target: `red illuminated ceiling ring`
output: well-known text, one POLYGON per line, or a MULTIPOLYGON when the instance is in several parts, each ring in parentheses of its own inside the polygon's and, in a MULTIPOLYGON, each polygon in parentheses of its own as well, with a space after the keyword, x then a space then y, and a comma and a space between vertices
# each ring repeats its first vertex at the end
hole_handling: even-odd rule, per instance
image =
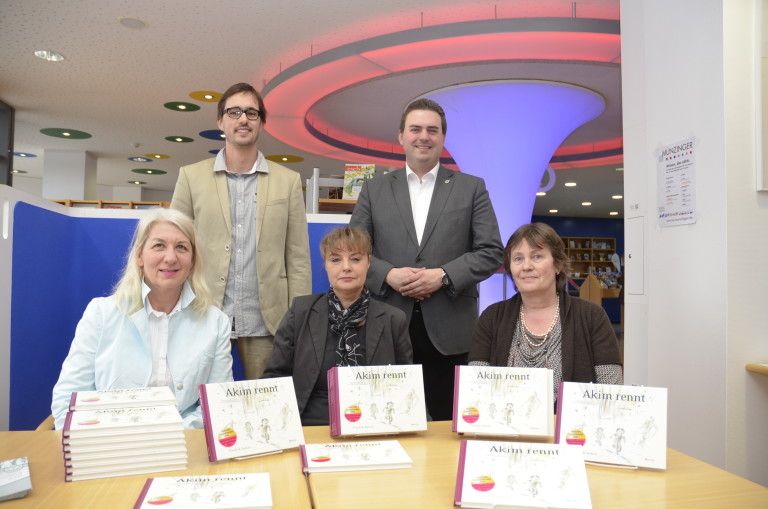
MULTIPOLYGON (((262 90, 265 100, 273 114, 265 127, 271 135, 284 143, 321 156, 350 161, 360 160, 363 155, 367 162, 384 165, 402 164, 403 156, 399 146, 393 146, 392 141, 363 138, 355 133, 345 132, 329 120, 312 114, 313 107, 332 94, 370 81, 384 79, 432 68, 474 63, 489 63, 527 61, 542 61, 577 62, 619 65, 620 45, 619 21, 613 20, 562 18, 519 18, 446 24, 392 33, 348 44, 319 54, 295 64, 273 78, 262 90)), ((621 147, 612 146, 600 152, 607 157, 621 151, 621 147)), ((580 158, 579 153, 570 153, 566 156, 571 160, 580 158)), ((594 159, 597 154, 590 150, 587 157, 594 159)))

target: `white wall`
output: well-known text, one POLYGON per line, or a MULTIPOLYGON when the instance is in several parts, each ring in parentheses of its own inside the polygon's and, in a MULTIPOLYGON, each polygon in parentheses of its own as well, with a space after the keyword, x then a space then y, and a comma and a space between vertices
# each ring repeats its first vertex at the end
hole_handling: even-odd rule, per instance
POLYGON ((761 270, 768 246, 759 247, 754 238, 765 226, 765 201, 754 190, 754 158, 748 153, 754 134, 750 105, 751 83, 748 77, 728 75, 753 64, 742 48, 749 36, 753 17, 740 12, 753 1, 705 0, 621 0, 625 165, 625 209, 627 242, 642 245, 643 277, 640 292, 625 292, 625 357, 628 382, 669 387, 669 446, 768 486, 767 460, 753 459, 749 450, 764 447, 765 417, 747 426, 752 417, 764 416, 768 390, 747 403, 745 362, 768 361, 758 344, 768 329, 764 317, 747 310, 765 307, 761 293, 768 287, 768 277, 761 270), (659 228, 656 221, 656 148, 690 137, 696 140, 696 184, 698 219, 694 225, 659 228), (724 22, 724 2, 729 15, 724 22), (642 228, 628 227, 640 221, 642 228))
POLYGON ((21 191, 37 196, 42 196, 42 179, 34 177, 25 177, 18 174, 13 174, 13 183, 12 187, 21 191))

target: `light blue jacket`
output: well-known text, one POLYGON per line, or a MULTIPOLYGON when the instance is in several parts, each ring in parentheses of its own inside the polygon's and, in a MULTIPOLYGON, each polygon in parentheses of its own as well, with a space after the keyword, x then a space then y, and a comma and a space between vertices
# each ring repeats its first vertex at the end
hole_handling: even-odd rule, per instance
MULTIPOLYGON (((125 389, 148 386, 152 370, 151 342, 146 306, 129 316, 117 308, 114 297, 92 299, 77 326, 74 339, 53 392, 51 407, 56 429, 62 429, 73 391, 125 389)), ((169 318, 167 359, 179 411, 187 428, 202 428, 198 384, 233 381, 230 336, 231 326, 228 317, 220 310, 211 305, 203 316, 188 308, 195 296, 186 282, 181 295, 181 309, 169 318)), ((145 284, 143 297, 145 302, 148 289, 145 284)))

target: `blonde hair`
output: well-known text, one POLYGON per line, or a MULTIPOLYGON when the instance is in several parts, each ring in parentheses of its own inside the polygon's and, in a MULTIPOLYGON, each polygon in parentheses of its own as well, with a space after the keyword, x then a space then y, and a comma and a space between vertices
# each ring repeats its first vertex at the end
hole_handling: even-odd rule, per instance
POLYGON ((352 252, 358 252, 370 256, 371 250, 371 239, 367 231, 356 227, 346 226, 342 226, 332 230, 321 240, 320 247, 321 255, 324 261, 329 254, 335 250, 346 250, 352 252))
POLYGON ((200 250, 196 242, 196 235, 193 222, 190 218, 181 212, 171 209, 160 208, 153 210, 140 219, 134 232, 133 239, 121 277, 114 287, 113 294, 119 308, 130 314, 134 313, 143 307, 142 290, 143 271, 138 262, 138 255, 143 249, 152 228, 156 223, 167 222, 177 227, 189 240, 192 246, 193 264, 187 280, 196 297, 189 307, 196 312, 201 314, 206 311, 211 301, 211 295, 205 279, 204 265, 200 250))

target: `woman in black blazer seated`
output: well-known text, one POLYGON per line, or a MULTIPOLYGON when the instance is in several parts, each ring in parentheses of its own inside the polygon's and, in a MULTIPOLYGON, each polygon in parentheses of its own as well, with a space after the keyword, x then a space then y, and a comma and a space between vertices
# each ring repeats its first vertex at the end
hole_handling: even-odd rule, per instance
POLYGON ((334 366, 355 366, 401 364, 412 364, 412 351, 406 316, 402 311, 382 302, 371 299, 365 284, 370 261, 371 243, 369 235, 363 230, 348 226, 333 230, 322 239, 320 247, 331 288, 327 293, 296 297, 274 336, 274 348, 262 378, 293 376, 298 405, 303 425, 327 425, 329 421, 328 410, 327 371, 334 366))

